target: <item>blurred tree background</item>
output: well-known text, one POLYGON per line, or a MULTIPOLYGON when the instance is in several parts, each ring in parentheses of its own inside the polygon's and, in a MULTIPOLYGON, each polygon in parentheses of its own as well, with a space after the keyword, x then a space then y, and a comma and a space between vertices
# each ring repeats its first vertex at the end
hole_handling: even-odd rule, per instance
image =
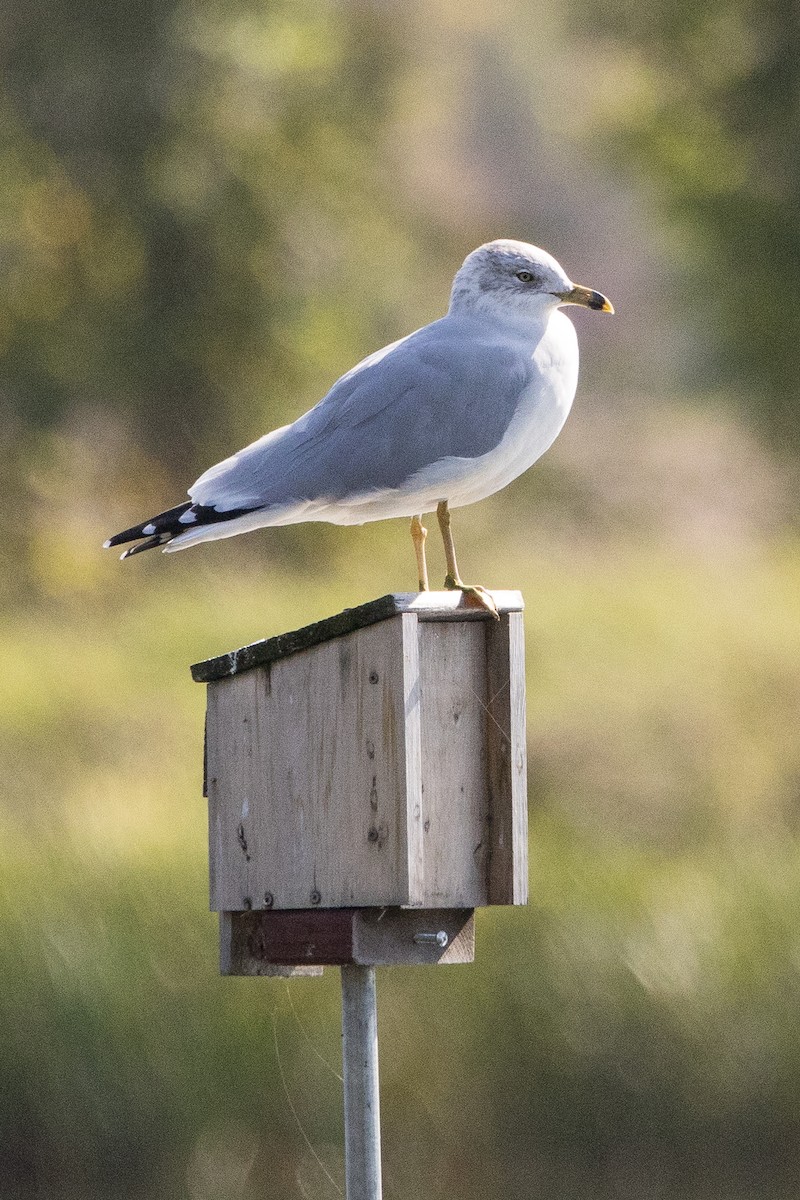
POLYGON ((217 978, 215 923, 206 911, 205 813, 201 793, 203 695, 187 664, 413 583, 406 525, 276 530, 122 566, 98 547, 106 535, 175 501, 205 466, 309 406, 358 357, 442 313, 453 272, 469 249, 494 236, 517 236, 551 248, 573 277, 609 293, 618 308, 613 323, 577 313, 584 366, 574 414, 548 458, 503 494, 457 517, 464 563, 487 584, 523 588, 527 601, 532 900, 527 911, 481 914, 477 964, 465 969, 381 973, 386 1200, 489 1197, 784 1200, 797 1194, 800 855, 800 548, 796 520, 798 311, 791 294, 800 256, 797 13, 777 0, 666 1, 657 11, 622 0, 552 4, 331 0, 325 2, 25 0, 2 14, 0 304, 4 537, 0 540, 2 832, 0 1178, 8 1200, 245 1200, 338 1195, 343 1188, 336 973, 290 985, 217 978))

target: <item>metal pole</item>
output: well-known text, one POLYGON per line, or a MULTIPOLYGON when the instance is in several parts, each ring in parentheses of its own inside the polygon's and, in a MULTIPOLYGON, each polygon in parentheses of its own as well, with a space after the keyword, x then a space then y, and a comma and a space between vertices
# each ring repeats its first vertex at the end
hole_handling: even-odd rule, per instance
POLYGON ((378 1053, 375 967, 348 965, 341 968, 342 992, 343 1060, 345 1129, 346 1200, 382 1200, 381 1176, 378 1053))

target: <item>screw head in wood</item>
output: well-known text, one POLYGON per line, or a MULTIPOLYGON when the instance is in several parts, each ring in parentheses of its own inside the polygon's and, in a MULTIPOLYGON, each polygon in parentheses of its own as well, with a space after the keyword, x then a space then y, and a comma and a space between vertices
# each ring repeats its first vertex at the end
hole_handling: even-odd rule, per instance
POLYGON ((310 897, 310 901, 313 906, 318 906, 321 901, 321 894, 316 890, 312 890, 310 897))
POLYGON ((264 906, 267 908, 272 908, 274 904, 274 895, 270 892, 265 892, 264 897, 264 906))
POLYGON ((421 932, 414 934, 413 941, 418 944, 434 944, 441 948, 447 947, 449 939, 447 932, 442 930, 437 932, 421 932))
POLYGON ((372 684, 377 684, 379 681, 379 676, 377 670, 372 670, 369 674, 369 682, 372 684))

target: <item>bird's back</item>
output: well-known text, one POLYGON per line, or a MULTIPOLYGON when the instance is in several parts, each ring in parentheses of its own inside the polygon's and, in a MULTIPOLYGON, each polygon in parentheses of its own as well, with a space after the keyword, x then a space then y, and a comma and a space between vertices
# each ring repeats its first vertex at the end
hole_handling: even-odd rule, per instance
POLYGON ((281 507, 296 501, 340 502, 354 496, 399 489, 431 463, 448 458, 479 459, 500 445, 517 412, 520 396, 536 381, 537 369, 533 356, 539 337, 532 337, 528 344, 470 318, 447 316, 368 358, 339 380, 321 402, 299 419, 257 441, 203 475, 189 492, 195 502, 227 507, 281 507))

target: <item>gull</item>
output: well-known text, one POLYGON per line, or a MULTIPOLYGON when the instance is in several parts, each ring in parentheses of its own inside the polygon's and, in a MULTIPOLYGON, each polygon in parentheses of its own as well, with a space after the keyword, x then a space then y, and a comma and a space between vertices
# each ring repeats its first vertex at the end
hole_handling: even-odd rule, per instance
POLYGON ((531 466, 553 444, 569 413, 577 386, 579 355, 575 328, 560 306, 575 305, 613 314, 613 306, 601 292, 573 283, 550 253, 521 241, 500 239, 482 245, 467 256, 455 276, 447 315, 374 353, 343 375, 319 403, 292 423, 272 431, 204 472, 188 491, 190 499, 106 540, 105 548, 135 542, 122 559, 161 545, 167 553, 263 527, 317 520, 350 526, 393 517, 410 517, 420 591, 429 590, 422 514, 436 510, 446 557, 445 588, 461 590, 474 603, 498 615, 490 591, 461 580, 451 528, 450 509, 476 503, 504 487, 531 466))

